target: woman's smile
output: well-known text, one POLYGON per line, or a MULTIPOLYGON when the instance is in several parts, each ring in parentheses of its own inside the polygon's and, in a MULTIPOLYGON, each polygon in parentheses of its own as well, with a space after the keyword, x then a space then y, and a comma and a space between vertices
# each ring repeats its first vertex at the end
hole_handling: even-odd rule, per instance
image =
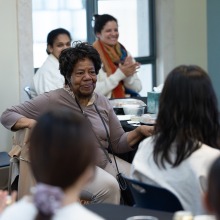
POLYGON ((101 32, 102 33, 97 33, 97 36, 100 40, 108 45, 113 46, 116 44, 117 44, 119 35, 118 28, 118 26, 116 22, 114 21, 111 21, 107 22, 101 32))
POLYGON ((96 74, 93 62, 90 59, 86 58, 82 60, 81 60, 76 64, 71 77, 71 82, 74 94, 85 97, 91 97, 96 86, 97 77, 96 74))
POLYGON ((88 89, 94 89, 95 84, 94 83, 91 83, 87 84, 81 85, 81 88, 88 89))

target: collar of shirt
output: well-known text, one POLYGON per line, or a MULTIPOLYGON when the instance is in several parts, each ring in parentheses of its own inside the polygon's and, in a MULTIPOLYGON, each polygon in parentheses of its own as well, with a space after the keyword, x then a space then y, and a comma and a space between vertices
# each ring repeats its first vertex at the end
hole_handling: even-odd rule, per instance
MULTIPOLYGON (((75 100, 75 96, 73 92, 68 85, 64 85, 64 88, 63 89, 71 95, 74 100, 75 100)), ((95 101, 95 93, 93 92, 92 96, 87 104, 87 106, 93 105, 93 104, 95 101)))

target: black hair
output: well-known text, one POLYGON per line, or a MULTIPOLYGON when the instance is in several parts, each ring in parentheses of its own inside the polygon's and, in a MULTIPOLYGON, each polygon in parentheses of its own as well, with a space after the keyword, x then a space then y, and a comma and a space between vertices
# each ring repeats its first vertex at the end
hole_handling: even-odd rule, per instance
POLYGON ((62 51, 59 57, 59 63, 60 73, 64 76, 66 85, 69 83, 73 70, 78 61, 84 60, 86 58, 90 59, 93 62, 95 69, 97 75, 101 67, 101 61, 100 56, 98 52, 93 46, 86 42, 75 41, 74 43, 73 41, 73 46, 62 51))
MULTIPOLYGON (((64 190, 74 184, 89 166, 95 166, 96 148, 94 144, 93 137, 88 121, 82 115, 64 107, 63 108, 55 108, 44 113, 38 120, 36 125, 33 129, 30 139, 30 163, 33 174, 37 182, 59 187, 64 190)), ((36 219, 50 219, 52 216, 46 216, 39 211, 36 219)))
POLYGON ((159 101, 159 111, 155 128, 154 145, 154 161, 158 164, 159 159, 164 168, 164 161, 166 161, 174 166, 178 166, 183 160, 191 155, 195 151, 200 148, 201 144, 203 143, 215 148, 219 148, 219 117, 217 99, 210 79, 207 73, 200 67, 193 65, 185 66, 187 65, 182 65, 172 70, 167 77, 159 101), (176 157, 173 162, 170 156, 170 153, 173 142, 176 149, 176 157))
POLYGON ((102 30, 106 23, 110 21, 116 21, 114 22, 118 23, 117 19, 114 17, 108 14, 106 14, 100 15, 97 14, 93 15, 93 16, 95 20, 94 29, 94 34, 96 35, 97 33, 101 33, 102 30))
MULTIPOLYGON (((71 37, 70 32, 63 28, 58 28, 56 29, 55 29, 49 32, 47 36, 47 47, 49 44, 52 48, 54 43, 54 42, 56 39, 58 35, 63 34, 67 35, 69 37, 70 41, 72 40, 71 37)), ((49 55, 50 53, 47 48, 46 51, 49 55)))

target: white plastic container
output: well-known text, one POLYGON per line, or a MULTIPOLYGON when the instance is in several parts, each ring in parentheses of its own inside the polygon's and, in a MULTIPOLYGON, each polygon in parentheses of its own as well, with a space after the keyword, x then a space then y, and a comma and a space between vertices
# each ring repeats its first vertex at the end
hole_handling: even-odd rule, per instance
POLYGON ((145 106, 141 106, 136 104, 129 104, 121 106, 123 107, 124 114, 127 115, 131 115, 140 116, 144 114, 145 106))

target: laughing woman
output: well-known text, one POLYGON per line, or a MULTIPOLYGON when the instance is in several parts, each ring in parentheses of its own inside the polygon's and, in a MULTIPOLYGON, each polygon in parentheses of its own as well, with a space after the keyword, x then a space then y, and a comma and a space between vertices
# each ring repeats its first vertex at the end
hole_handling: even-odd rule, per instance
POLYGON ((107 14, 101 15, 94 15, 95 21, 94 32, 97 38, 93 45, 98 51, 101 57, 102 63, 102 67, 99 72, 97 82, 96 92, 100 93, 104 95, 109 98, 121 98, 125 97, 126 93, 132 96, 138 96, 138 93, 142 88, 141 82, 137 75, 137 69, 141 66, 130 55, 122 44, 118 42, 119 35, 117 19, 112 16, 107 14))
MULTIPOLYGON (((96 173, 93 181, 84 188, 84 196, 94 203, 105 202, 118 204, 120 200, 120 191, 118 183, 116 179, 117 174, 112 156, 108 151, 109 142, 108 144, 107 132, 108 132, 114 153, 121 153, 128 152, 133 150, 132 146, 147 136, 151 135, 153 128, 150 126, 138 126, 135 130, 125 133, 108 99, 102 95, 94 92, 96 86, 97 76, 99 70, 101 66, 101 61, 98 52, 90 45, 86 43, 76 43, 73 47, 63 50, 59 58, 60 67, 60 71, 65 80, 65 84, 64 88, 51 91, 38 96, 34 99, 6 110, 1 117, 1 123, 7 128, 13 130, 18 130, 24 128, 32 128, 36 124, 36 120, 39 115, 43 113, 46 108, 54 104, 66 107, 85 116, 88 119, 96 137, 95 144, 98 150, 98 159, 96 163, 96 173)), ((123 173, 128 175, 130 171, 130 164, 120 158, 116 158, 119 169, 123 173)))

